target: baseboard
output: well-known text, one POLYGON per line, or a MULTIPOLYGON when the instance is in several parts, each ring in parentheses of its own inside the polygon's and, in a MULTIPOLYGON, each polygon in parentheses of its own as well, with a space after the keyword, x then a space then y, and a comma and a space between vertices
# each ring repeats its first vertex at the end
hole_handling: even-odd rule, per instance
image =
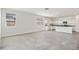
POLYGON ((18 33, 14 35, 6 36, 2 36, 1 38, 11 37, 14 36, 18 36, 28 34, 40 32, 45 31, 43 30, 39 31, 37 31, 26 33, 18 33))

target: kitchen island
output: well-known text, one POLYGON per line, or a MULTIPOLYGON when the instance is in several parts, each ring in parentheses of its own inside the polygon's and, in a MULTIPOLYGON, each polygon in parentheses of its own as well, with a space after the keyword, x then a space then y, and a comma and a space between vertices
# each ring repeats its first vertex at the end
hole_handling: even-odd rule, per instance
POLYGON ((58 25, 56 26, 55 27, 55 31, 60 32, 68 33, 72 33, 72 27, 74 26, 68 25, 58 25))

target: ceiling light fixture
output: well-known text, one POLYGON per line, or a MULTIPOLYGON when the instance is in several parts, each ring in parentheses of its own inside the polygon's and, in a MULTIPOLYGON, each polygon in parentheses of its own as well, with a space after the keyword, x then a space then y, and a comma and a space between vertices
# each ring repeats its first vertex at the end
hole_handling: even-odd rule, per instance
POLYGON ((49 10, 49 8, 45 8, 45 10, 49 10))

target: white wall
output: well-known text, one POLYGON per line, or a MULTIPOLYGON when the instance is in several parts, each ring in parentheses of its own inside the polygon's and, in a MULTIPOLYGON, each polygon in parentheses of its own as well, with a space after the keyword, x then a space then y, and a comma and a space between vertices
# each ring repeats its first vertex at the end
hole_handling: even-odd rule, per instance
MULTIPOLYGON (((8 9, 2 9, 2 26, 1 24, 2 28, 2 36, 9 36, 18 34, 27 33, 39 31, 43 30, 43 25, 37 25, 36 21, 38 21, 36 19, 42 16, 35 15, 30 13, 18 11, 16 11, 8 9), (12 28, 10 28, 6 27, 6 24, 5 20, 6 22, 6 17, 5 17, 7 12, 10 13, 15 13, 16 15, 16 27, 12 28)), ((44 18, 43 16, 42 18, 44 18)))
POLYGON ((1 37, 1 7, 0 9, 0 39, 1 37))
POLYGON ((1 7, 0 10, 0 48, 2 44, 1 43, 1 7))
POLYGON ((77 15, 76 18, 76 32, 79 32, 79 15, 77 15))

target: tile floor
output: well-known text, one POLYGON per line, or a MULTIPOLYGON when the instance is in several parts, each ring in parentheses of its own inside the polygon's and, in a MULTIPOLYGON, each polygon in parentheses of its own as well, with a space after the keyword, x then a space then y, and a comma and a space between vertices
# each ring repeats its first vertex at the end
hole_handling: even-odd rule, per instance
POLYGON ((79 33, 67 34, 69 33, 63 33, 51 31, 42 31, 44 32, 40 32, 34 33, 26 34, 14 36, 2 38, 2 42, 3 48, 1 49, 6 50, 78 50, 79 48, 79 33))

